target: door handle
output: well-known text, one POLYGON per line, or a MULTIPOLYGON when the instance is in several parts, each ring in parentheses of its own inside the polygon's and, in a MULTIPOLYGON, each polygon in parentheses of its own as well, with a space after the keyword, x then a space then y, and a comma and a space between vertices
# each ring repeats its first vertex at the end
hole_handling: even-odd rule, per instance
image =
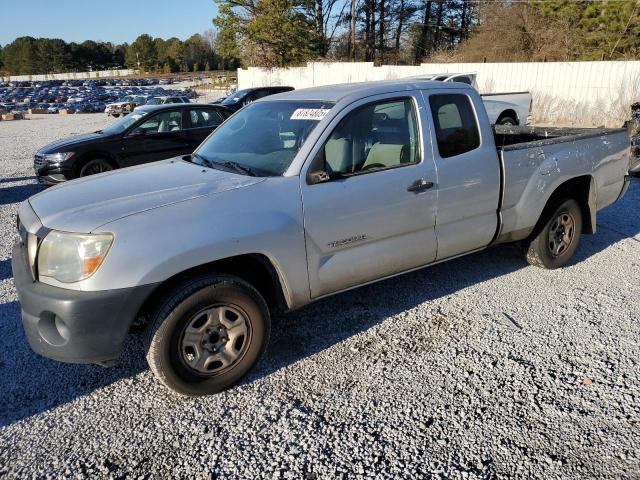
POLYGON ((419 179, 412 183, 407 189, 407 191, 415 193, 419 193, 427 190, 433 187, 434 187, 434 183, 432 182, 427 181, 423 179, 419 179))

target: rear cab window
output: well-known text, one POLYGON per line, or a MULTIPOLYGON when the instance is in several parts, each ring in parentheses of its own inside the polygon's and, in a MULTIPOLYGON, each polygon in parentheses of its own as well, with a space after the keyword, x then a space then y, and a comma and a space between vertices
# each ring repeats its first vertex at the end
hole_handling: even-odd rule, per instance
POLYGON ((477 122, 470 98, 463 94, 434 94, 429 97, 429 102, 435 129, 438 151, 441 158, 447 158, 459 155, 474 150, 480 146, 480 136, 477 122))

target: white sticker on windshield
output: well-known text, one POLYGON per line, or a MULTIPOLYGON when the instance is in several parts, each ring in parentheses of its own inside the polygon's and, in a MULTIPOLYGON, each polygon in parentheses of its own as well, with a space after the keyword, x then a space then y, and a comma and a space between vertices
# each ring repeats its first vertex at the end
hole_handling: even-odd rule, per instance
POLYGON ((290 118, 292 120, 314 120, 318 121, 322 119, 329 111, 329 109, 315 109, 301 108, 294 111, 290 118))

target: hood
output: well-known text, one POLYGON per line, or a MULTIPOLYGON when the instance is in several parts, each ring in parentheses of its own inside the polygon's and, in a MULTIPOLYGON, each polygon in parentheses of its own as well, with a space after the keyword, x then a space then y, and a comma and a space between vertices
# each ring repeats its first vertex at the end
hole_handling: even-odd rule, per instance
POLYGON ((36 195, 29 199, 30 204, 44 226, 53 229, 72 232, 91 232, 103 225, 127 216, 168 205, 204 196, 244 187, 264 181, 263 178, 250 177, 203 167, 177 158, 110 172, 80 179, 58 185, 36 195))
POLYGON ((63 139, 53 142, 38 150, 37 154, 56 153, 60 151, 66 150, 72 146, 91 141, 104 137, 104 135, 95 133, 90 133, 88 134, 79 135, 68 138, 63 139))

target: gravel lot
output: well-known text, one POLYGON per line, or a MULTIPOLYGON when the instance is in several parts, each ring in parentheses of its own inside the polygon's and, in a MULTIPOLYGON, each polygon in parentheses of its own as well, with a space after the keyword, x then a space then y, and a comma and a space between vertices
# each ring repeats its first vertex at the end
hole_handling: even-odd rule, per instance
POLYGON ((599 214, 598 235, 584 236, 573 265, 555 272, 528 267, 516 246, 502 246, 325 300, 276 320, 268 355, 245 383, 229 391, 206 399, 184 399, 168 392, 147 371, 137 335, 127 342, 121 365, 112 369, 52 362, 31 352, 24 338, 10 264, 17 204, 40 189, 32 177, 32 155, 39 146, 66 135, 101 129, 109 122, 102 114, 63 116, 37 116, 20 122, 0 122, 0 472, 0 478, 101 477, 283 478, 436 477, 640 478, 640 183, 635 179, 626 198, 599 214))

